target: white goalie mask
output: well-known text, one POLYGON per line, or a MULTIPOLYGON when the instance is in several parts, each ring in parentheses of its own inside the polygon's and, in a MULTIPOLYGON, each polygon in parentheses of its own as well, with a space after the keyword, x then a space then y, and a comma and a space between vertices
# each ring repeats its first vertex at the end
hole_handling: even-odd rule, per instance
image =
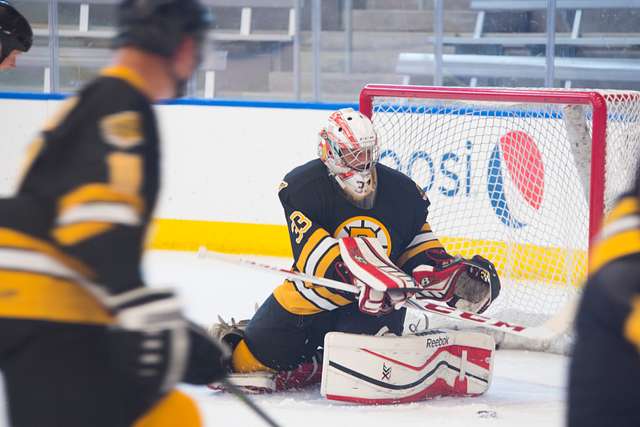
POLYGON ((349 200, 357 206, 366 209, 371 209, 375 198, 376 182, 375 166, 379 156, 379 147, 376 133, 369 118, 351 108, 345 108, 332 113, 327 124, 320 132, 319 136, 318 155, 347 196, 349 200))

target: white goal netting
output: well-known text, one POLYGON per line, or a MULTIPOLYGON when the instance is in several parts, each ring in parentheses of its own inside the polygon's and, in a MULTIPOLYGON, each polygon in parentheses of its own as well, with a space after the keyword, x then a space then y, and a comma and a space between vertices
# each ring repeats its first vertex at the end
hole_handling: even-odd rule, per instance
POLYGON ((488 313, 505 320, 530 325, 540 324, 579 291, 587 271, 591 221, 591 234, 595 233, 593 221, 598 221, 619 195, 632 185, 640 152, 640 92, 606 91, 588 99, 606 100, 606 112, 598 102, 573 101, 565 96, 586 91, 496 89, 478 98, 470 88, 457 100, 455 92, 444 95, 446 88, 440 94, 432 92, 399 96, 394 92, 371 97, 373 120, 381 141, 381 162, 405 173, 423 187, 430 199, 429 222, 449 253, 470 257, 474 254, 480 254, 495 263, 502 281, 502 293, 488 313), (596 156, 604 161, 604 171, 591 176, 592 146, 596 156))

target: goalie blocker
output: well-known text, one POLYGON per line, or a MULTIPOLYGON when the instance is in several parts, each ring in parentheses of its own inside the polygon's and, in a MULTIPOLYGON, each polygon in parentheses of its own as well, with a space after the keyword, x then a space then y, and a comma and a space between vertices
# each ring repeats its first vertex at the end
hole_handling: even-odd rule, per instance
POLYGON ((369 336, 332 332, 325 336, 321 392, 326 399, 361 404, 389 404, 413 402, 441 396, 473 396, 483 394, 488 390, 491 381, 495 343, 492 337, 483 333, 433 330, 417 335, 402 336, 369 336))

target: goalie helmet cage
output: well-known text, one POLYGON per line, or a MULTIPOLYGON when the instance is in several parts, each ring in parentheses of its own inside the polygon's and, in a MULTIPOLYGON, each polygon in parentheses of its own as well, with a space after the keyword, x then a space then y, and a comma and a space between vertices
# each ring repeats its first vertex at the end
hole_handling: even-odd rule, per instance
POLYGON ((466 88, 386 85, 366 85, 360 93, 360 111, 372 119, 381 143, 380 161, 410 176, 427 194, 431 202, 428 219, 433 230, 449 252, 467 257, 480 253, 495 263, 502 280, 502 294, 488 312, 503 319, 530 325, 539 325, 578 293, 587 271, 589 247, 596 236, 604 215, 618 196, 633 186, 640 149, 640 93, 629 91, 506 88, 466 88))

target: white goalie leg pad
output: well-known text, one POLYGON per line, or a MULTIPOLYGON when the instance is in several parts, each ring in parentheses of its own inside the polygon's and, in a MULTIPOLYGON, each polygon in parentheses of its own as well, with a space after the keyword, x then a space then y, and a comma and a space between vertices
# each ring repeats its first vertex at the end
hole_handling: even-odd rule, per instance
POLYGON ((333 332, 325 335, 323 370, 321 392, 327 399, 362 404, 389 404, 419 401, 439 396, 470 396, 483 394, 488 390, 491 381, 495 343, 491 336, 483 333, 459 331, 440 331, 427 331, 419 335, 395 336, 368 336, 333 332))

